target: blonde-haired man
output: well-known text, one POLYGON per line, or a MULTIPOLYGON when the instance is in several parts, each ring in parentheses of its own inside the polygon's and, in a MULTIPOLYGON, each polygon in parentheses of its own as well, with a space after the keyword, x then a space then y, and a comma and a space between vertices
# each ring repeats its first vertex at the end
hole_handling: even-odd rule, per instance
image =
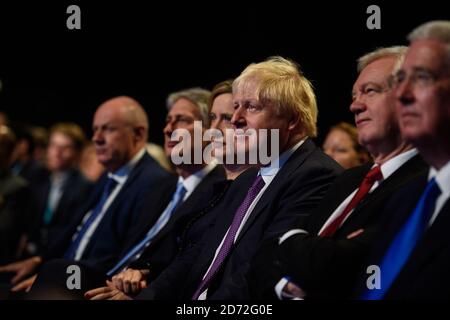
MULTIPOLYGON (((139 295, 139 299, 244 299, 248 297, 246 278, 250 260, 264 239, 275 237, 283 233, 299 218, 306 217, 319 202, 333 180, 341 170, 340 166, 314 145, 310 138, 315 135, 317 110, 314 94, 310 83, 301 73, 295 63, 280 57, 274 57, 262 62, 248 66, 236 80, 233 85, 233 95, 234 111, 231 121, 236 130, 240 129, 244 138, 239 142, 239 134, 236 138, 236 145, 251 141, 246 132, 251 130, 258 135, 258 141, 270 142, 266 138, 278 130, 278 138, 270 143, 278 143, 279 152, 268 165, 259 164, 243 173, 234 181, 221 204, 216 208, 218 217, 217 221, 204 236, 203 240, 184 251, 181 256, 139 295)), ((262 144, 250 145, 246 143, 242 147, 246 155, 260 148, 262 144)))

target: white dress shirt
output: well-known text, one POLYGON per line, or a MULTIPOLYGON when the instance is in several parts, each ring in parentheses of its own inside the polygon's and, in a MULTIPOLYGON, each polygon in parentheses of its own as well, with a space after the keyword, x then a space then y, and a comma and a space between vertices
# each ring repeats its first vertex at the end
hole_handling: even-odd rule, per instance
MULTIPOLYGON (((381 183, 383 181, 393 174, 397 170, 405 163, 418 154, 417 149, 411 149, 396 156, 382 164, 380 167, 383 177, 383 179, 374 183, 369 192, 372 193, 381 183)), ((356 188, 335 210, 330 216, 324 224, 318 233, 319 234, 340 215, 350 202, 358 190, 358 188, 356 188)), ((279 299, 287 298, 291 298, 290 296, 285 294, 282 290, 289 281, 289 277, 282 277, 275 287, 275 291, 279 299)), ((308 234, 307 230, 299 229, 292 229, 285 233, 279 240, 279 244, 280 244, 290 237, 296 234, 304 233, 308 234)), ((342 223, 346 221, 353 212, 353 209, 347 216, 342 223)))

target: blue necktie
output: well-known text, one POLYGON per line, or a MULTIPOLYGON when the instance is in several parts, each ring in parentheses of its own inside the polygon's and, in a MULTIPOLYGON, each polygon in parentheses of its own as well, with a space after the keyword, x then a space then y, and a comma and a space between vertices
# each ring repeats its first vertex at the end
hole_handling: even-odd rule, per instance
POLYGON ((434 178, 427 184, 426 188, 413 212, 397 234, 393 241, 386 252, 380 265, 381 275, 381 289, 376 289, 368 290, 363 294, 362 299, 371 300, 377 300, 382 299, 404 266, 416 245, 423 235, 427 227, 428 223, 435 208, 436 201, 441 192, 434 178))
POLYGON ((65 253, 64 258, 69 259, 74 259, 80 243, 83 237, 91 225, 102 211, 102 209, 111 193, 117 185, 117 181, 109 177, 106 183, 100 200, 85 223, 84 223, 74 239, 73 240, 69 248, 65 253))
POLYGON ((109 277, 124 269, 130 264, 138 259, 144 251, 150 244, 152 240, 157 234, 167 223, 172 215, 183 201, 184 197, 186 193, 186 189, 180 181, 170 203, 166 209, 161 215, 158 220, 148 232, 145 238, 130 250, 107 274, 109 277))

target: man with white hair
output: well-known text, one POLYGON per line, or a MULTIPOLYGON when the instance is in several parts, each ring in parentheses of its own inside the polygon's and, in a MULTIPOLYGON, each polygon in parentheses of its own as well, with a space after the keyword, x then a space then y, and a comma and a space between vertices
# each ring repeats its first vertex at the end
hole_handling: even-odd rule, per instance
MULTIPOLYGON (((430 170, 406 186, 395 195, 386 209, 387 224, 383 228, 383 236, 374 251, 368 264, 378 266, 380 271, 379 275, 380 285, 370 289, 365 288, 362 299, 448 299, 450 295, 450 232, 450 152, 450 21, 432 21, 419 26, 409 35, 410 45, 403 65, 394 78, 393 82, 397 100, 397 108, 402 136, 416 147, 423 158, 430 165, 430 170)), ((361 286, 365 285, 367 281, 362 281, 361 286)))

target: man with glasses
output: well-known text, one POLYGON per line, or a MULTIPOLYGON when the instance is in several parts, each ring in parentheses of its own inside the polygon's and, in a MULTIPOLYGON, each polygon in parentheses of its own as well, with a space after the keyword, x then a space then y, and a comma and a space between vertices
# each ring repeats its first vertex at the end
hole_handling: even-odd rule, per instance
MULTIPOLYGON (((450 232, 450 67, 450 21, 433 21, 419 26, 409 35, 410 45, 403 65, 394 78, 396 102, 402 136, 416 147, 423 158, 430 165, 430 169, 397 193, 386 208, 385 213, 390 218, 383 228, 383 235, 375 248, 369 264, 378 266, 380 271, 379 277, 380 285, 370 290, 366 288, 360 297, 366 299, 448 299, 450 295, 450 232)), ((364 288, 365 280, 360 284, 364 288)))

